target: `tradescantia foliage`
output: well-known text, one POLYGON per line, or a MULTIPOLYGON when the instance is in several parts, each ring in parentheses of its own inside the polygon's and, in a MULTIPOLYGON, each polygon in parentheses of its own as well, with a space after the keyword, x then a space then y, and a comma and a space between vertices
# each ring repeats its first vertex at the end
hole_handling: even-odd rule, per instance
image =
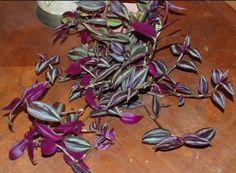
POLYGON ((62 17, 62 25, 57 28, 54 37, 54 42, 59 41, 64 42, 69 35, 80 35, 82 44, 78 47, 74 47, 69 50, 67 55, 72 62, 64 71, 57 66, 61 59, 56 55, 50 57, 40 54, 35 70, 37 75, 46 70, 46 82, 36 82, 25 90, 21 97, 14 98, 11 103, 2 109, 10 111, 8 119, 11 127, 16 110, 25 110, 31 117, 32 125, 27 133, 11 147, 9 154, 10 159, 14 160, 19 158, 26 149, 29 157, 35 165, 34 154, 34 149, 40 147, 43 156, 48 157, 53 155, 57 152, 63 152, 63 158, 67 164, 71 166, 72 170, 77 173, 90 173, 89 169, 84 160, 89 152, 96 150, 104 150, 114 144, 115 136, 115 130, 109 127, 109 123, 116 118, 126 124, 138 123, 144 116, 129 112, 130 108, 144 107, 152 120, 157 124, 158 128, 151 129, 142 136, 142 143, 154 146, 155 151, 164 151, 176 149, 184 145, 192 147, 206 147, 211 145, 210 143, 216 132, 215 128, 204 128, 192 133, 188 133, 180 137, 173 134, 168 130, 163 128, 157 120, 161 115, 161 109, 169 106, 160 104, 162 97, 171 95, 178 98, 179 106, 183 106, 186 98, 211 98, 213 103, 224 111, 225 105, 225 95, 234 95, 232 83, 227 78, 228 71, 224 72, 217 68, 212 70, 211 81, 214 89, 210 90, 210 84, 197 68, 197 63, 203 59, 197 49, 192 47, 190 36, 185 36, 182 43, 174 43, 169 47, 172 54, 177 57, 176 63, 168 64, 155 58, 155 54, 158 54, 158 42, 170 36, 163 36, 162 31, 177 21, 167 21, 169 11, 179 12, 185 8, 178 7, 167 1, 144 1, 138 0, 136 4, 138 9, 136 13, 130 12, 121 1, 79 1, 77 10, 64 13, 62 17), (81 108, 75 108, 66 112, 64 104, 59 102, 52 104, 46 103, 39 100, 45 93, 50 83, 53 85, 56 80, 60 82, 75 81, 68 94, 69 101, 73 101, 81 97, 85 97, 86 105, 81 108), (170 77, 170 73, 177 69, 199 75, 198 91, 194 91, 185 84, 170 77), (143 101, 143 94, 152 96, 152 113, 149 112, 143 101), (88 117, 80 118, 88 106, 92 109, 88 117), (87 133, 92 133, 96 136, 94 142, 85 138, 87 133), (84 123, 89 117, 94 120, 87 129, 84 123), (109 120, 105 122, 103 116, 111 116, 109 120))

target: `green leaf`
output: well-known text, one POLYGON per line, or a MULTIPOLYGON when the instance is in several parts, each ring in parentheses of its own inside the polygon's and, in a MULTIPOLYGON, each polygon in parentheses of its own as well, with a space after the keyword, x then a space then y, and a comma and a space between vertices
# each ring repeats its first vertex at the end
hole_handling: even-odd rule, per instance
POLYGON ((90 24, 94 24, 106 26, 107 25, 107 21, 103 18, 93 18, 95 19, 91 19, 86 22, 86 23, 90 24))
POLYGON ((76 89, 72 89, 70 92, 68 97, 70 102, 75 100, 80 97, 81 97, 82 94, 80 90, 76 89))
POLYGON ((138 1, 137 3, 137 7, 139 11, 143 12, 147 12, 150 8, 150 3, 148 2, 143 1, 143 2, 138 1))
POLYGON ((50 105, 46 103, 39 101, 34 101, 30 103, 29 103, 27 107, 27 112, 33 117, 40 120, 51 122, 60 122, 61 120, 61 118, 59 114, 56 109, 55 109, 50 105))
POLYGON ((67 54, 69 58, 73 61, 77 61, 82 58, 88 56, 87 49, 84 47, 78 47, 74 48, 71 48, 73 49, 69 50, 67 54))
POLYGON ((133 48, 132 46, 130 50, 131 57, 137 55, 137 54, 146 53, 147 51, 147 46, 142 44, 135 44, 134 46, 133 44, 133 48))
POLYGON ((98 35, 99 36, 103 36, 103 33, 100 31, 96 29, 92 26, 88 24, 84 23, 83 24, 88 30, 94 34, 98 35))
POLYGON ((77 136, 68 136, 70 137, 66 137, 64 140, 64 143, 66 147, 70 150, 74 152, 81 152, 89 150, 91 147, 91 145, 88 140, 82 138, 77 136))
POLYGON ((107 18, 107 26, 112 27, 117 27, 121 25, 122 23, 123 22, 119 19, 109 18, 107 18))
POLYGON ((90 12, 94 12, 100 10, 106 6, 106 4, 102 1, 81 1, 79 0, 78 3, 77 3, 80 8, 85 11, 90 12))
POLYGON ((124 80, 134 71, 135 67, 133 66, 129 68, 128 68, 125 70, 120 70, 115 73, 112 79, 112 83, 114 88, 118 87, 122 82, 124 80))

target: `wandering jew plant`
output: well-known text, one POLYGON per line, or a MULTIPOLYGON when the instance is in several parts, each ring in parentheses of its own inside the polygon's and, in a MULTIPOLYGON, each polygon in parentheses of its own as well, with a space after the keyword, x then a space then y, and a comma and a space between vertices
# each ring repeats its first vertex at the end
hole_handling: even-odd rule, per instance
POLYGON ((59 41, 64 42, 69 35, 80 35, 82 46, 75 47, 68 51, 68 57, 73 61, 64 71, 57 66, 61 60, 58 55, 50 57, 40 54, 35 70, 37 75, 46 72, 46 82, 36 82, 26 89, 21 96, 13 99, 10 104, 2 109, 10 111, 8 118, 9 127, 13 126, 12 122, 16 114, 16 110, 25 110, 32 118, 32 125, 22 139, 18 140, 10 149, 9 156, 11 160, 18 159, 26 149, 30 159, 34 165, 34 149, 40 148, 43 156, 47 157, 59 152, 63 152, 63 158, 67 164, 71 166, 72 170, 77 173, 90 173, 89 168, 84 161, 87 155, 94 150, 104 150, 115 143, 115 130, 108 124, 115 118, 126 124, 134 124, 142 120, 142 115, 138 115, 128 112, 131 108, 144 107, 151 119, 156 123, 157 127, 144 133, 141 143, 153 145, 154 151, 164 151, 176 149, 184 145, 192 147, 209 147, 217 129, 209 127, 179 136, 174 135, 157 121, 162 108, 167 106, 161 104, 160 99, 165 96, 176 96, 179 101, 179 106, 183 106, 186 98, 209 98, 223 111, 225 107, 225 95, 234 95, 232 84, 227 78, 227 73, 217 68, 212 70, 211 78, 214 90, 209 91, 209 83, 203 75, 198 70, 196 63, 202 60, 200 53, 190 43, 190 36, 185 36, 182 43, 173 43, 170 47, 171 52, 177 57, 176 63, 170 65, 155 58, 158 53, 158 43, 167 38, 174 38, 170 36, 162 36, 162 31, 177 21, 167 21, 169 11, 179 12, 185 8, 178 7, 167 1, 144 1, 138 0, 136 4, 138 9, 137 13, 130 12, 120 1, 80 1, 77 10, 64 13, 61 20, 63 24, 57 28, 54 37, 54 42, 59 41), (65 82, 70 80, 75 81, 68 94, 69 101, 73 101, 83 96, 87 104, 83 106, 66 111, 62 102, 46 103, 40 100, 47 88, 56 82, 65 82), (199 76, 198 91, 194 91, 183 83, 171 78, 168 74, 173 73, 176 69, 195 73, 199 76), (149 112, 143 101, 143 95, 150 95, 152 99, 152 109, 153 113, 149 112), (88 117, 81 118, 87 106, 93 108, 88 117), (86 133, 93 133, 96 141, 86 140, 86 133), (84 123, 89 117, 94 120, 87 128, 84 123), (106 122, 103 116, 111 116, 106 122))

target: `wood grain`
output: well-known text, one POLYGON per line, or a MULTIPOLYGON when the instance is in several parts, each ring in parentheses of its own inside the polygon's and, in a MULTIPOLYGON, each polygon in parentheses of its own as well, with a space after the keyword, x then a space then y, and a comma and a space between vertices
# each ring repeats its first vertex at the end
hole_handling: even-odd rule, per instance
MULTIPOLYGON (((135 125, 125 125, 116 120, 112 122, 117 134, 116 144, 106 151, 97 151, 90 155, 86 161, 93 173, 108 173, 112 172, 117 173, 190 173, 231 173, 236 172, 236 102, 227 100, 226 109, 224 113, 213 106, 210 100, 187 100, 185 107, 178 108, 176 98, 167 98, 160 101, 164 103, 171 103, 173 106, 162 110, 161 115, 159 120, 162 125, 178 135, 194 131, 200 128, 212 126, 217 128, 217 134, 212 143, 212 147, 204 149, 193 149, 184 147, 170 152, 160 152, 154 153, 151 147, 140 143, 141 136, 146 131, 156 126, 147 116, 146 112, 142 109, 135 110, 136 113, 144 115, 143 121, 135 125)), ((20 96, 22 90, 26 87, 30 85, 36 80, 44 80, 44 75, 36 76, 34 72, 34 65, 37 59, 37 53, 59 54, 63 61, 60 67, 65 68, 69 63, 66 57, 66 51, 70 48, 80 44, 79 37, 70 38, 62 45, 59 44, 53 45, 52 40, 53 30, 40 23, 35 16, 35 2, 19 1, 12 2, 2 1, 0 4, 1 9, 0 12, 1 21, 0 28, 0 48, 1 52, 0 61, 0 107, 5 106, 14 96, 20 96)), ((236 16, 235 11, 228 6, 225 2, 187 1, 178 1, 177 4, 187 8, 185 15, 180 15, 176 16, 181 19, 175 26, 167 29, 164 34, 172 33, 175 29, 183 29, 179 34, 190 34, 192 41, 192 46, 198 48, 203 57, 203 61, 199 66, 200 72, 210 79, 210 73, 212 68, 217 67, 230 70, 229 77, 236 87, 236 52, 235 48, 236 42, 236 16)), ((60 173, 71 172, 70 168, 64 162, 61 154, 57 154, 51 158, 42 158, 39 149, 35 154, 38 164, 34 167, 29 160, 26 153, 22 157, 15 161, 8 160, 8 151, 11 145, 17 140, 21 138, 30 125, 27 115, 23 112, 18 115, 14 122, 15 133, 9 132, 6 122, 6 111, 0 111, 1 116, 0 121, 0 172, 19 173, 50 173, 55 172, 60 173)), ((71 83, 66 84, 56 84, 52 89, 48 91, 47 95, 43 100, 50 103, 58 100, 66 101, 68 110, 72 106, 68 104, 66 99, 71 83)), ((195 74, 187 74, 177 70, 172 76, 176 79, 190 85, 193 89, 197 89, 198 78, 195 74)), ((171 64, 176 60, 168 51, 163 51, 155 56, 171 64)), ((79 107, 83 103, 83 99, 72 103, 73 106, 79 107)), ((168 40, 159 44, 160 47, 171 42, 168 40)), ((177 37, 175 42, 182 41, 182 37, 177 37)), ((150 98, 146 98, 147 105, 150 105, 150 98)))

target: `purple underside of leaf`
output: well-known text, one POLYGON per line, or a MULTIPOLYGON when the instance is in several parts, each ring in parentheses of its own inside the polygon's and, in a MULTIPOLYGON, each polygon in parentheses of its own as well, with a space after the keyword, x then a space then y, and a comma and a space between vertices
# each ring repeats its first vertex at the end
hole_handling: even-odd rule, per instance
POLYGON ((57 149, 55 142, 51 141, 47 139, 45 139, 41 141, 41 147, 40 145, 41 149, 42 155, 47 156, 48 156, 52 155, 56 153, 57 149))
POLYGON ((85 86, 88 85, 92 77, 90 74, 86 74, 86 76, 85 74, 81 80, 81 85, 85 86))
POLYGON ((81 41, 84 45, 85 44, 88 42, 88 32, 85 30, 81 32, 81 41))
POLYGON ((62 133, 65 135, 66 134, 73 133, 78 135, 81 131, 81 130, 84 125, 85 124, 81 121, 74 120, 76 121, 72 121, 61 125, 55 128, 54 129, 55 132, 62 133))
POLYGON ((154 147, 156 149, 154 150, 166 151, 178 148, 183 145, 183 143, 182 139, 176 136, 172 136, 168 137, 164 139, 154 147))
POLYGON ((155 28, 150 25, 146 23, 138 22, 134 22, 130 25, 134 28, 135 31, 143 35, 151 38, 156 36, 157 33, 156 32, 155 28))
POLYGON ((8 105, 1 109, 4 110, 11 110, 15 108, 16 108, 16 106, 20 104, 22 102, 21 98, 14 98, 8 105))
POLYGON ((139 115, 136 115, 132 113, 128 112, 123 112, 121 115, 120 119, 123 123, 130 124, 134 124, 140 121, 143 117, 139 115))
POLYGON ((27 99, 27 101, 34 101, 36 100, 43 95, 49 83, 48 81, 44 82, 38 82, 27 88, 26 89, 23 94, 22 100, 23 99, 27 99))
POLYGON ((24 138, 20 140, 19 140, 14 144, 11 146, 9 153, 9 158, 12 160, 14 160, 20 157, 24 152, 24 151, 26 148, 28 144, 28 140, 24 138))
POLYGON ((89 105, 91 107, 94 109, 98 109, 97 102, 96 104, 95 100, 92 88, 90 88, 86 90, 85 93, 85 99, 86 101, 89 105))
POLYGON ((151 62, 147 64, 148 69, 149 73, 153 76, 157 75, 157 70, 155 65, 151 62))
POLYGON ((81 65, 81 63, 79 62, 75 62, 77 63, 73 63, 69 65, 69 67, 65 70, 65 74, 66 73, 70 75, 76 75, 80 74, 82 70, 81 65))
POLYGON ((34 161, 34 148, 37 146, 32 142, 34 141, 30 141, 28 144, 27 149, 28 156, 32 162, 34 164, 35 164, 34 161))
POLYGON ((51 140, 52 141, 59 141, 63 139, 63 136, 57 134, 51 129, 46 125, 39 123, 36 122, 34 125, 39 132, 46 138, 51 140))
POLYGON ((85 62, 89 62, 92 58, 88 56, 86 57, 81 58, 78 62, 83 65, 87 63, 85 62))
POLYGON ((77 16, 77 12, 68 11, 64 13, 63 14, 62 16, 74 18, 77 16))

